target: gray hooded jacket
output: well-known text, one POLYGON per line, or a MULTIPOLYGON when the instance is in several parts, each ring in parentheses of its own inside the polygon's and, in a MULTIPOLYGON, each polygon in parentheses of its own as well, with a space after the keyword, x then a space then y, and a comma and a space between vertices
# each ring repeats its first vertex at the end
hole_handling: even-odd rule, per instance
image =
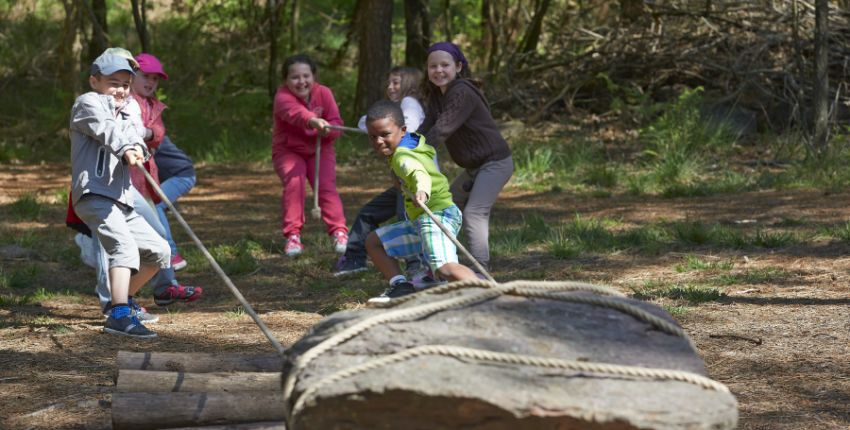
POLYGON ((116 112, 114 97, 93 92, 88 92, 78 97, 72 107, 70 125, 72 180, 72 201, 75 205, 83 195, 91 193, 109 198, 132 208, 132 199, 128 192, 131 185, 129 168, 123 160, 124 153, 135 146, 144 152, 145 159, 149 158, 149 154, 138 129, 141 119, 140 115, 134 115, 133 99, 116 112))

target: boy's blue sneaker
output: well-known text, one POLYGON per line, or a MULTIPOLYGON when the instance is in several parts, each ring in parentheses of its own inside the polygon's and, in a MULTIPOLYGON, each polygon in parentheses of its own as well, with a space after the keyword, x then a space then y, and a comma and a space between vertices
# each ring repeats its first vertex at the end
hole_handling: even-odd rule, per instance
POLYGON ((143 339, 153 338, 158 337, 156 333, 148 329, 133 315, 129 315, 117 319, 111 316, 107 318, 103 331, 107 333, 143 339))
POLYGON ((128 297, 128 305, 133 312, 133 313, 141 323, 146 324, 150 324, 155 323, 159 321, 159 316, 149 313, 146 308, 140 306, 132 297, 128 297))
POLYGON ((399 282, 385 290, 381 295, 369 299, 368 303, 376 304, 381 303, 386 303, 393 299, 395 299, 407 295, 415 293, 416 289, 412 283, 407 281, 399 282))
POLYGON ((365 260, 356 258, 349 259, 344 255, 340 257, 335 265, 333 276, 337 277, 351 274, 367 270, 367 264, 365 260))

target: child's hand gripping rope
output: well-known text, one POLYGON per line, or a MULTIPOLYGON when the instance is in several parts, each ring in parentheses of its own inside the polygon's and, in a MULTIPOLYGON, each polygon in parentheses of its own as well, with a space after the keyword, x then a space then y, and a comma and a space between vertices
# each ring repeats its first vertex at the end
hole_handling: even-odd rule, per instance
POLYGON ((313 219, 321 219, 321 209, 318 202, 319 192, 319 175, 320 165, 321 143, 321 138, 332 130, 355 132, 365 134, 366 132, 361 129, 341 126, 327 124, 321 129, 325 132, 317 135, 315 162, 314 184, 313 188, 314 192, 314 205, 310 212, 313 219))
POLYGON ((465 256, 472 262, 476 269, 490 281, 493 282, 497 282, 489 273, 454 236, 451 232, 433 213, 427 206, 424 200, 425 195, 419 193, 415 196, 403 187, 400 188, 405 194, 409 198, 427 214, 431 219, 465 256))

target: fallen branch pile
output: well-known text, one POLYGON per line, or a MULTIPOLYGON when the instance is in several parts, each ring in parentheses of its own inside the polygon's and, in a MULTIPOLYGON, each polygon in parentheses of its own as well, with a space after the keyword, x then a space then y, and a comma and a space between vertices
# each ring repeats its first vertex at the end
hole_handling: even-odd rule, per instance
MULTIPOLYGON (((523 109, 512 114, 536 119, 575 108, 604 112, 617 108, 611 101, 618 99, 635 104, 667 99, 678 94, 681 87, 703 86, 716 102, 740 106, 758 113, 762 128, 779 130, 806 124, 813 96, 814 5, 802 0, 742 1, 679 1, 644 1, 643 14, 626 24, 622 22, 591 29, 569 24, 582 21, 571 10, 561 11, 559 22, 566 31, 552 32, 554 38, 546 43, 545 55, 527 59, 521 69, 508 68, 494 76, 488 92, 497 108, 523 109)), ((829 15, 830 91, 833 100, 831 118, 832 122, 846 122, 850 117, 850 97, 847 93, 850 32, 850 13, 832 3, 829 15)))

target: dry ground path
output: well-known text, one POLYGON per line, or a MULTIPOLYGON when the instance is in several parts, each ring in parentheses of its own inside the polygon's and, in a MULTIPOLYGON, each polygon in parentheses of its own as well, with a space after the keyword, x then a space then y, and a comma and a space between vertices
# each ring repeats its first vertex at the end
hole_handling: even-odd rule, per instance
MULTIPOLYGON (((740 401, 741 429, 813 429, 848 428, 850 421, 850 246, 827 238, 773 249, 720 250, 708 247, 637 252, 617 251, 559 259, 539 247, 517 254, 500 255, 494 260, 495 278, 578 279, 613 285, 626 291, 654 282, 691 282, 696 274, 676 270, 686 256, 729 263, 728 272, 743 280, 748 273, 781 273, 770 278, 719 285, 722 298, 692 305, 675 302, 676 317, 695 340, 713 378, 728 384, 740 401)), ((109 428, 115 354, 117 350, 194 351, 272 351, 268 343, 209 269, 197 258, 190 259, 194 267, 178 276, 184 283, 206 286, 206 297, 198 303, 156 309, 149 297, 141 299, 163 317, 156 327, 159 340, 137 341, 101 334, 102 319, 91 290, 93 271, 79 263, 71 232, 63 226, 62 190, 67 186, 68 168, 62 165, 4 165, 0 167, 0 246, 16 242, 36 251, 33 259, 0 259, 4 274, 28 272, 28 283, 20 290, 0 286, 0 295, 70 291, 70 295, 48 296, 36 303, 0 305, 0 429, 109 428), (25 193, 38 194, 42 211, 36 220, 21 220, 13 216, 12 203, 25 193)), ((368 273, 348 279, 330 278, 329 269, 335 259, 319 225, 310 219, 305 234, 306 256, 290 261, 281 255, 282 240, 278 230, 280 184, 268 165, 248 164, 233 166, 200 166, 198 186, 181 203, 183 213, 198 235, 209 247, 249 240, 260 245, 257 269, 232 278, 284 345, 291 344, 325 313, 358 306, 383 288, 376 274, 368 273)), ((622 229, 660 221, 692 220, 733 225, 743 221, 755 228, 811 231, 850 220, 850 193, 825 195, 816 191, 770 191, 687 199, 670 199, 622 196, 600 199, 559 192, 538 193, 509 188, 493 213, 494 227, 510 225, 533 213, 553 225, 570 221, 575 217, 616 219, 622 229)), ((384 188, 361 162, 339 169, 339 182, 349 222, 361 204, 384 188)), ((185 251, 192 245, 180 232, 177 239, 185 251)))

